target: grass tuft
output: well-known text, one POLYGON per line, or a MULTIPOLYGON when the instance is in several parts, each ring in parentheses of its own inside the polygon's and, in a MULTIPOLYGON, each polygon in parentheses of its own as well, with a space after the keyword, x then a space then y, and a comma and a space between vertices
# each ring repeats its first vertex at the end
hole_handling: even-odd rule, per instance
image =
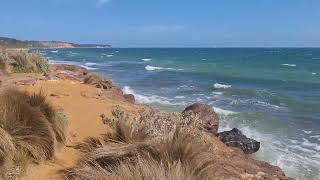
POLYGON ((0 169, 6 169, 1 172, 2 177, 13 174, 10 169, 19 169, 20 173, 24 172, 27 164, 31 162, 35 163, 39 163, 52 158, 54 154, 57 143, 64 143, 66 139, 66 122, 59 113, 47 102, 43 93, 32 94, 14 89, 7 89, 0 92, 0 169))
POLYGON ((182 179, 212 179, 214 170, 212 166, 215 162, 213 152, 210 147, 203 142, 201 136, 197 136, 195 132, 191 131, 191 128, 198 132, 198 127, 196 122, 200 122, 195 116, 192 121, 188 118, 174 114, 168 115, 162 114, 158 114, 153 111, 141 113, 139 118, 133 118, 126 114, 121 109, 117 108, 112 111, 114 119, 107 118, 106 116, 101 115, 103 122, 111 127, 113 131, 104 135, 100 138, 88 138, 85 142, 76 146, 87 155, 79 162, 78 166, 61 172, 66 179, 82 179, 86 180, 93 179, 160 179, 169 179, 173 180, 182 179))

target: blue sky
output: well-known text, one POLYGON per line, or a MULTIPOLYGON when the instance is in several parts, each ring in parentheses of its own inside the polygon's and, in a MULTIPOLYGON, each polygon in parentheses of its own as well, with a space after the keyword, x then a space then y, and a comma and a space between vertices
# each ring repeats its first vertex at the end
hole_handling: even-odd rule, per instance
POLYGON ((59 40, 86 43, 109 43, 116 47, 237 47, 320 47, 320 0, 183 0, 63 0, 1 0, 0 9, 0 36, 7 36, 21 39, 44 40, 59 40))

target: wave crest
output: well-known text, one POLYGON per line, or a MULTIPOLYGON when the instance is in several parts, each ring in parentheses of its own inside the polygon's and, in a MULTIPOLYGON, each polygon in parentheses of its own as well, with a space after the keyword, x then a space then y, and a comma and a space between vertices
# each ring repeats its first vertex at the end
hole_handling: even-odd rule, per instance
POLYGON ((231 85, 222 84, 216 83, 214 84, 214 88, 219 89, 226 89, 232 87, 231 85))

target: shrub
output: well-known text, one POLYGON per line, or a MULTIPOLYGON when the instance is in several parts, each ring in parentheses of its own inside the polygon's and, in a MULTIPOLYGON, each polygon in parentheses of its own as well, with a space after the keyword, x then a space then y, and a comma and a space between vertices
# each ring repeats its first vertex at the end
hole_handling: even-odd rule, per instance
MULTIPOLYGON (((54 154, 57 142, 61 143, 65 141, 66 133, 66 121, 60 117, 56 111, 46 100, 45 96, 41 92, 37 94, 31 94, 13 89, 7 89, 0 92, 0 163, 0 169, 10 169, 10 166, 26 166, 27 162, 39 163, 52 158, 54 154)), ((2 176, 6 176, 7 172, 1 170, 2 176)), ((25 167, 20 168, 24 169, 25 167)))
POLYGON ((76 147, 86 153, 86 156, 79 162, 78 166, 62 172, 66 179, 124 179, 170 179, 174 180, 179 179, 212 179, 214 170, 211 168, 214 163, 214 157, 212 149, 205 143, 203 143, 201 136, 196 135, 198 119, 195 117, 193 121, 188 118, 183 117, 176 114, 158 114, 152 111, 142 113, 139 118, 132 118, 117 108, 112 113, 115 119, 111 119, 101 116, 104 123, 109 125, 114 131, 105 135, 101 138, 90 138, 76 147), (159 126, 161 121, 164 126, 159 126), (194 131, 189 130, 194 128, 194 131))
POLYGON ((22 50, 0 50, 0 70, 3 69, 7 69, 8 72, 10 68, 11 73, 12 72, 17 73, 28 73, 32 72, 37 73, 43 73, 48 71, 48 67, 49 67, 47 59, 44 58, 41 54, 37 53, 33 53, 22 50))

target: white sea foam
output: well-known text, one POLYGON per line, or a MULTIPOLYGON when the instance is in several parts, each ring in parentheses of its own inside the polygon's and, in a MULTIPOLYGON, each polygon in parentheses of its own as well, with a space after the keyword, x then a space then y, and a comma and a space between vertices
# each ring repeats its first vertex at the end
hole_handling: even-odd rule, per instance
POLYGON ((147 61, 145 62, 152 61, 152 59, 151 59, 145 58, 140 60, 145 61, 147 61))
POLYGON ((222 92, 212 92, 212 94, 217 95, 222 95, 224 93, 222 92))
POLYGON ((176 96, 173 98, 178 99, 184 99, 186 97, 184 96, 176 96))
POLYGON ((222 109, 217 107, 213 107, 215 112, 219 114, 220 115, 225 116, 227 116, 238 113, 233 111, 222 109))
POLYGON ((312 75, 317 75, 317 73, 312 73, 312 75))
POLYGON ((226 89, 232 87, 231 85, 228 85, 216 83, 214 84, 214 88, 219 89, 226 89))
POLYGON ((145 104, 151 104, 156 103, 164 105, 181 105, 181 103, 175 103, 171 101, 173 100, 165 97, 154 95, 149 95, 149 96, 136 93, 135 91, 128 86, 126 86, 122 89, 125 94, 133 94, 138 103, 145 104))
POLYGON ((88 62, 84 64, 87 66, 96 66, 97 64, 98 63, 88 62))
POLYGON ((88 64, 90 65, 86 64, 84 65, 79 62, 68 61, 54 60, 49 60, 49 64, 62 64, 75 65, 85 68, 88 70, 96 70, 99 68, 88 67, 91 66, 93 65, 91 64, 92 65, 88 64))
POLYGON ((52 50, 51 53, 58 53, 58 50, 52 50))
POLYGON ((159 67, 147 65, 145 68, 147 71, 164 70, 182 70, 184 69, 179 69, 169 68, 159 67))
POLYGON ((283 66, 296 67, 296 64, 280 64, 283 66))
POLYGON ((313 131, 301 130, 306 134, 311 134, 312 132, 313 131))
POLYGON ((103 53, 102 52, 101 57, 105 56, 108 57, 113 57, 115 55, 103 53))
POLYGON ((49 60, 49 64, 65 64, 76 65, 80 65, 80 63, 78 62, 67 61, 57 60, 49 60))
POLYGON ((82 67, 88 70, 98 70, 98 68, 95 68, 84 65, 79 65, 82 67))

